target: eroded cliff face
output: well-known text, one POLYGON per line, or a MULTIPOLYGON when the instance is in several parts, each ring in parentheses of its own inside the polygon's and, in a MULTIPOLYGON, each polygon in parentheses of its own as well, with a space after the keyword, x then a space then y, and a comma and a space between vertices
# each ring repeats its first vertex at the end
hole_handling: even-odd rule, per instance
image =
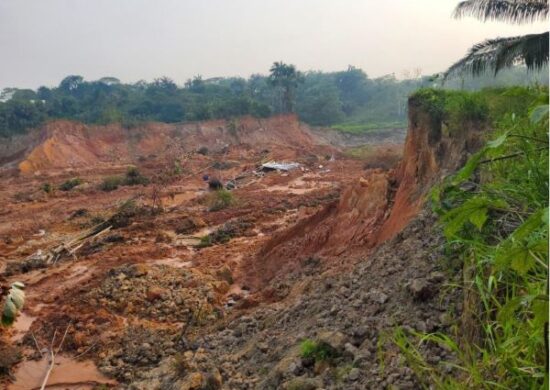
POLYGON ((450 132, 446 124, 437 120, 423 108, 420 101, 413 97, 409 101, 409 126, 402 160, 393 176, 397 190, 394 197, 391 212, 378 233, 377 239, 379 243, 391 238, 405 227, 423 206, 427 194, 436 182, 463 166, 469 156, 481 147, 484 131, 488 127, 488 123, 474 122, 465 122, 461 129, 450 132))
POLYGON ((386 171, 377 169, 368 171, 352 185, 343 189, 339 200, 330 204, 318 213, 301 221, 287 230, 274 236, 259 252, 258 256, 251 260, 264 277, 262 284, 281 273, 288 272, 300 267, 300 261, 309 256, 320 256, 327 267, 345 262, 341 255, 349 255, 358 252, 363 254, 367 251, 392 238, 402 230, 422 208, 431 187, 443 177, 463 166, 469 155, 480 148, 485 123, 465 123, 463 128, 450 134, 445 123, 437 120, 424 109, 419 101, 412 97, 409 102, 409 126, 402 160, 394 170, 386 171))

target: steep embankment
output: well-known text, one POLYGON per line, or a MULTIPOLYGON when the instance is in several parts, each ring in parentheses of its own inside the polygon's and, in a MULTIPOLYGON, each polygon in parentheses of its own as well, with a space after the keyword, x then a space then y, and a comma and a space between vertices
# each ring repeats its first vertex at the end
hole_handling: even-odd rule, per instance
MULTIPOLYGON (((63 120, 51 122, 32 134, 16 151, 10 150, 1 151, 0 158, 4 165, 12 165, 17 164, 21 173, 28 174, 38 171, 71 168, 81 169, 134 163, 141 158, 165 158, 170 155, 179 155, 205 147, 211 150, 219 150, 237 145, 242 148, 259 149, 270 149, 274 158, 289 159, 310 153, 315 147, 325 143, 314 136, 306 125, 300 123, 295 116, 288 115, 262 119, 243 117, 231 121, 219 120, 180 124, 149 123, 132 129, 125 128, 118 124, 95 126, 63 120)), ((328 150, 332 148, 324 146, 328 150)))
POLYGON ((440 119, 436 118, 425 109, 421 99, 413 97, 409 103, 409 127, 402 161, 395 170, 388 172, 376 169, 369 171, 353 185, 343 190, 340 199, 329 205, 318 213, 300 222, 286 231, 275 235, 247 265, 263 277, 256 286, 263 285, 277 275, 289 272, 297 268, 302 260, 310 256, 321 256, 325 264, 329 265, 335 262, 342 264, 343 260, 339 256, 345 252, 349 255, 355 249, 363 251, 367 248, 372 248, 395 236, 415 217, 422 208, 427 194, 434 182, 463 165, 469 155, 481 146, 481 130, 485 129, 486 124, 465 121, 461 131, 450 134, 446 124, 440 119))
MULTIPOLYGON (((434 215, 424 201, 430 188, 442 176, 456 169, 480 144, 482 123, 464 123, 461 133, 450 136, 442 119, 427 112, 420 100, 411 99, 409 113, 410 124, 403 161, 395 171, 388 174, 374 170, 342 192, 339 200, 275 236, 261 248, 258 255, 243 266, 262 278, 254 287, 272 290, 272 295, 285 299, 284 303, 261 307, 244 315, 240 313, 221 327, 195 339, 186 352, 175 359, 168 359, 133 385, 139 388, 192 388, 191 383, 209 383, 211 378, 229 389, 377 389, 386 388, 415 389, 421 387, 413 371, 404 365, 404 358, 390 338, 397 326, 407 332, 451 332, 462 310, 461 289, 444 289, 446 283, 460 283, 460 273, 446 274, 440 260, 443 256, 444 241, 434 215), (326 272, 326 261, 337 265, 338 272, 326 272), (360 260, 343 268, 344 257, 360 260), (173 365, 186 367, 180 374, 173 374, 173 365)), ((432 343, 426 343, 418 347, 429 362, 453 361, 453 352, 432 343)), ((458 374, 450 366, 447 375, 458 374)))

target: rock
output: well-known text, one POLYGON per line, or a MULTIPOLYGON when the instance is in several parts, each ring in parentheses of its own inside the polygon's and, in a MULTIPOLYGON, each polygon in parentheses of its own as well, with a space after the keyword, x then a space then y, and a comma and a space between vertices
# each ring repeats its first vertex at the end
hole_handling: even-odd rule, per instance
POLYGON ((350 381, 355 381, 359 379, 360 374, 360 370, 357 368, 352 368, 349 373, 347 377, 350 381))
POLYGON ((293 361, 289 366, 289 372, 293 374, 294 375, 299 375, 301 372, 303 367, 302 366, 302 362, 299 360, 295 360, 297 361, 293 361))
POLYGON ((324 360, 319 360, 315 362, 313 370, 316 375, 320 375, 331 368, 330 364, 328 361, 324 360))
POLYGON ((214 390, 221 389, 221 388, 223 384, 223 380, 221 375, 218 369, 214 368, 212 371, 204 375, 204 383, 202 387, 203 389, 214 390))
POLYGON ((318 339, 320 343, 324 343, 332 348, 337 352, 341 353, 344 349, 345 343, 346 345, 347 340, 346 336, 340 332, 336 331, 326 331, 319 334, 318 339))
POLYGON ((181 385, 180 390, 196 390, 201 388, 202 386, 203 381, 203 377, 202 373, 198 372, 196 372, 186 376, 186 377, 181 385))
POLYGON ((269 349, 269 345, 267 343, 259 342, 257 345, 258 351, 259 349, 262 353, 266 353, 269 349))
POLYGON ((347 355, 351 357, 351 358, 355 358, 355 356, 358 352, 358 349, 350 343, 346 343, 344 347, 345 353, 347 355))
POLYGON ((164 292, 164 290, 158 287, 150 287, 146 295, 147 300, 151 302, 161 298, 164 292))
POLYGON ((370 362, 371 358, 371 354, 370 351, 366 350, 361 350, 357 352, 353 361, 353 365, 355 366, 362 367, 366 366, 366 364, 370 362))
POLYGON ((321 381, 314 378, 298 377, 284 383, 282 388, 289 390, 315 390, 321 387, 322 385, 321 381))
POLYGON ((422 279, 415 279, 409 283, 408 288, 409 291, 412 295, 415 300, 424 301, 430 298, 435 294, 435 290, 431 284, 425 279, 421 278, 422 279))
POLYGON ((382 304, 383 304, 388 300, 388 296, 384 293, 378 290, 371 290, 367 295, 370 300, 377 303, 382 304))
POLYGON ((434 271, 436 272, 432 272, 428 278, 427 281, 431 283, 440 283, 444 281, 446 277, 444 273, 439 271, 434 271))

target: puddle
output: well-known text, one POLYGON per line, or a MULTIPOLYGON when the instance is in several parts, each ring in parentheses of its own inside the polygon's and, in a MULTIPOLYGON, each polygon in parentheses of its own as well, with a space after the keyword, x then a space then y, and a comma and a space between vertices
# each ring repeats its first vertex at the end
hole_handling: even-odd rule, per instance
POLYGON ((24 312, 20 312, 15 321, 13 325, 14 334, 10 337, 12 342, 18 342, 23 338, 30 328, 33 322, 37 318, 27 314, 24 312))
POLYGON ((193 247, 197 245, 201 242, 201 238, 208 235, 214 231, 218 227, 205 227, 191 235, 180 235, 176 240, 174 245, 179 246, 193 247))
MULTIPOLYGON (((50 375, 46 389, 92 389, 99 384, 116 384, 116 382, 105 377, 100 373, 92 361, 77 361, 68 357, 59 355, 55 357, 55 365, 50 375)), ((49 366, 48 358, 37 361, 26 361, 17 366, 14 372, 15 382, 8 385, 7 390, 23 390, 40 389, 40 388, 49 366)))

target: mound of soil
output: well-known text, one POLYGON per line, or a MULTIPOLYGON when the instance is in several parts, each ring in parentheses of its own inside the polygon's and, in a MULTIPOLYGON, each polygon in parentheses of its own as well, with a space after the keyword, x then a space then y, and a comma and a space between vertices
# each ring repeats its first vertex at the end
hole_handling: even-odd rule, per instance
MULTIPOLYGON (((250 149, 259 150, 269 149, 275 159, 292 159, 311 152, 316 147, 328 153, 334 149, 321 140, 312 133, 306 125, 301 124, 294 115, 284 115, 263 119, 244 117, 238 118, 236 128, 223 120, 218 120, 181 124, 149 123, 136 128, 127 129, 118 124, 112 124, 104 126, 91 126, 65 120, 59 120, 48 123, 45 127, 32 136, 37 139, 31 151, 22 150, 18 155, 8 155, 7 150, 0 158, 12 164, 18 160, 20 173, 27 174, 55 169, 107 167, 116 164, 133 164, 141 160, 154 159, 159 156, 181 155, 201 149, 212 151, 227 151, 233 146, 246 147, 250 149)), ((224 165, 224 170, 230 165, 224 165)))

